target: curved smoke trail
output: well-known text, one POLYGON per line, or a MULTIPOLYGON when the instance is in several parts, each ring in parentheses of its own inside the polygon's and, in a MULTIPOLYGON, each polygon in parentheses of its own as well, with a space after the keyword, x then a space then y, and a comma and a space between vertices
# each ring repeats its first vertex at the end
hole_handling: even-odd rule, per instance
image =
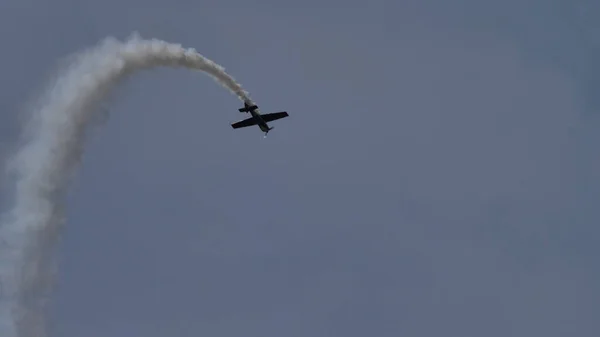
POLYGON ((2 281, 0 315, 0 335, 8 337, 40 337, 45 335, 44 304, 53 285, 54 262, 53 250, 59 238, 63 222, 63 202, 68 182, 82 155, 85 132, 94 117, 95 107, 109 92, 111 88, 127 75, 139 70, 160 66, 184 67, 201 71, 210 75, 242 100, 253 103, 241 86, 218 65, 191 49, 185 49, 178 45, 154 39, 144 40, 134 35, 123 43, 111 38, 77 56, 75 60, 51 86, 38 109, 34 110, 31 121, 26 131, 26 141, 14 158, 11 166, 16 174, 16 189, 15 204, 0 228, 0 238, 3 242, 0 246, 0 276, 2 281))

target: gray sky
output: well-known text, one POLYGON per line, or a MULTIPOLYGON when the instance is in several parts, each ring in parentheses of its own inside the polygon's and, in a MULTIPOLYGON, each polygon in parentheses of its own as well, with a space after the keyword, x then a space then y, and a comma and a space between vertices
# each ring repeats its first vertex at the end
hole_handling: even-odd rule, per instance
POLYGON ((43 84, 59 60, 110 35, 123 38, 136 29, 145 37, 156 37, 190 46, 222 65, 243 84, 265 112, 287 109, 292 117, 274 123, 275 129, 265 141, 257 128, 233 131, 228 124, 241 118, 239 101, 207 77, 182 70, 162 69, 138 74, 117 89, 108 123, 90 133, 84 162, 70 191, 67 230, 59 247, 60 277, 51 312, 51 336, 228 336, 568 336, 588 337, 600 335, 599 201, 600 196, 599 111, 600 64, 596 60, 599 5, 593 1, 455 1, 289 2, 232 0, 215 2, 136 0, 77 1, 5 0, 0 3, 0 38, 4 43, 0 66, 0 154, 16 140, 18 113, 43 84))

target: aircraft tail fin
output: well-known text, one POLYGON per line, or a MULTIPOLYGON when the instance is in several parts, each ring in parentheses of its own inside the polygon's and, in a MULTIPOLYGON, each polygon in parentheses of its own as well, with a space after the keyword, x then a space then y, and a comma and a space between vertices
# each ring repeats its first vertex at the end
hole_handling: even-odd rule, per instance
POLYGON ((251 106, 247 104, 244 104, 246 105, 242 108, 239 108, 238 111, 241 112, 248 112, 258 108, 256 105, 253 105, 251 106))

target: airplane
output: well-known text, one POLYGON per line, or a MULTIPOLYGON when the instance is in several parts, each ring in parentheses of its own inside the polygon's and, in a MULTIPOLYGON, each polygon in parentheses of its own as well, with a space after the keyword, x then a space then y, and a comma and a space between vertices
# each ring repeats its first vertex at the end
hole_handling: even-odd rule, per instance
POLYGON ((285 111, 270 113, 262 115, 259 111, 257 105, 253 104, 251 105, 246 101, 243 108, 239 108, 238 111, 244 113, 250 113, 252 117, 230 124, 235 129, 246 127, 254 125, 258 125, 261 130, 265 133, 265 138, 270 130, 274 129, 274 127, 269 127, 267 123, 268 122, 284 118, 289 116, 287 112, 285 111))

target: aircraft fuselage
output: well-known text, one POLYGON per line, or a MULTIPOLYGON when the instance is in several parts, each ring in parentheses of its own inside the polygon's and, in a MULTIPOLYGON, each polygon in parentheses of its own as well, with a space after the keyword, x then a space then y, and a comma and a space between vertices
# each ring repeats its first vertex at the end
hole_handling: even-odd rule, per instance
POLYGON ((261 115, 258 111, 258 109, 254 109, 249 112, 256 121, 259 127, 263 132, 268 133, 271 129, 268 125, 264 120, 261 115))

